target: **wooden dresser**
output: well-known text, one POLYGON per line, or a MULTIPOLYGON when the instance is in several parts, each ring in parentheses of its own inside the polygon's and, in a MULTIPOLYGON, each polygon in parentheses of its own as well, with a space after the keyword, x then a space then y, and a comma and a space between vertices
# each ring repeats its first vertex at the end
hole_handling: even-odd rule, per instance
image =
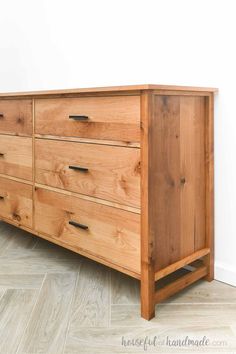
POLYGON ((174 294, 188 285, 203 277, 209 281, 213 279, 213 132, 213 102, 215 89, 207 88, 147 85, 4 94, 0 94, 0 216, 2 220, 138 279, 141 281, 141 316, 150 320, 155 314, 155 304, 174 294))

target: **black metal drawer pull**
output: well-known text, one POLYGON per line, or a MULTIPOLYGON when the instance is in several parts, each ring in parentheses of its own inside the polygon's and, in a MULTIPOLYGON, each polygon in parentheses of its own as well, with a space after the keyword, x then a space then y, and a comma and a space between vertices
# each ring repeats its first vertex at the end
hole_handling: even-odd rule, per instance
POLYGON ((0 118, 4 117, 4 114, 2 113, 0 113, 0 118))
POLYGON ((69 169, 77 170, 83 172, 88 172, 88 168, 86 168, 78 166, 71 166, 70 164, 69 169))
POLYGON ((0 196, 0 200, 3 200, 4 198, 4 196, 0 196))
POLYGON ((0 153, 0 157, 3 157, 5 154, 4 153, 0 153))
POLYGON ((69 119, 71 119, 81 121, 86 121, 90 118, 88 116, 82 115, 69 115, 69 119))
POLYGON ((88 226, 78 223, 74 221, 69 221, 69 224, 82 229, 85 230, 89 229, 88 228, 88 226))

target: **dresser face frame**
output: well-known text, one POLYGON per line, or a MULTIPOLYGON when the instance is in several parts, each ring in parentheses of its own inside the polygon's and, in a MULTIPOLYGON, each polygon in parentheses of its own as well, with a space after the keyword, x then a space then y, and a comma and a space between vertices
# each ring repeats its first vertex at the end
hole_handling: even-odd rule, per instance
MULTIPOLYGON (((0 116, 0 137, 2 141, 14 139, 29 139, 32 150, 32 159, 28 158, 28 165, 21 169, 19 165, 15 173, 0 164, 0 193, 8 195, 4 190, 6 183, 22 183, 29 189, 26 196, 16 195, 17 202, 27 206, 31 205, 29 199, 23 199, 32 194, 32 218, 24 215, 25 220, 30 220, 32 227, 28 226, 27 221, 22 222, 15 216, 7 217, 12 207, 10 198, 5 209, 0 210, 0 218, 4 221, 101 263, 125 273, 140 280, 141 288, 141 316, 148 320, 155 316, 155 305, 201 278, 211 281, 214 277, 214 105, 214 93, 218 90, 209 88, 151 85, 136 85, 115 87, 35 92, 0 94, 0 110, 7 108, 9 112, 9 123, 4 124, 0 116), (41 142, 46 141, 54 142, 63 141, 64 146, 76 144, 99 144, 104 151, 107 146, 121 147, 123 149, 135 149, 140 151, 140 203, 135 207, 128 203, 121 204, 89 196, 83 196, 69 190, 56 188, 36 182, 36 139, 41 142), (87 251, 70 243, 37 230, 35 219, 39 189, 54 193, 63 193, 67 198, 83 198, 85 205, 94 202, 103 205, 104 211, 108 207, 117 208, 122 218, 132 216, 129 224, 137 226, 137 218, 140 218, 140 250, 138 267, 127 267, 125 263, 132 264, 132 257, 128 262, 112 262, 92 252, 87 251), (138 138, 137 128, 129 124, 129 119, 132 120, 132 110, 127 106, 127 133, 131 138, 130 142, 126 136, 120 140, 121 133, 112 131, 113 138, 109 139, 103 129, 99 138, 92 134, 88 137, 46 134, 47 126, 42 134, 36 112, 37 103, 44 113, 43 103, 51 99, 52 104, 65 98, 67 103, 70 98, 84 98, 85 102, 93 97, 109 101, 109 112, 112 112, 113 98, 119 97, 120 102, 136 102, 138 96, 140 104, 140 134, 138 138), (17 111, 20 119, 15 124, 12 118, 17 111), (21 105, 25 99, 26 105, 25 112, 21 105), (32 164, 32 177, 29 170, 29 164, 32 164), (22 170, 24 177, 27 171, 27 178, 21 177, 22 170), (29 113, 29 106, 32 112, 32 118, 29 113), (17 106, 11 108, 15 101, 17 106), (29 128, 32 127, 32 137, 29 128), (27 122, 23 121, 25 115, 27 122)), ((102 117, 99 106, 97 117, 98 121, 102 117)), ((122 122, 118 121, 118 129, 122 127, 122 122)), ((13 197, 12 203, 16 202, 13 197)))

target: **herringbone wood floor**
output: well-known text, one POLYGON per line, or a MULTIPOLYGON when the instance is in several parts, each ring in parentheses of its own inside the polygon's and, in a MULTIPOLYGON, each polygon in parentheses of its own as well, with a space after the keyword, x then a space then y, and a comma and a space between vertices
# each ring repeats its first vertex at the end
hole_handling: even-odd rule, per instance
POLYGON ((225 284, 215 281, 211 283, 200 281, 183 292, 157 307, 157 317, 149 322, 140 318, 139 303, 139 282, 131 278, 96 263, 4 223, 0 223, 0 354, 15 353, 43 353, 56 354, 65 353, 69 354, 78 353, 140 353, 144 352, 155 353, 225 352, 236 352, 236 289, 225 284), (209 341, 208 345, 198 346, 189 344, 183 348, 178 340, 186 340, 186 335, 191 340, 200 340, 205 336, 209 341), (151 340, 145 352, 141 339, 151 340))

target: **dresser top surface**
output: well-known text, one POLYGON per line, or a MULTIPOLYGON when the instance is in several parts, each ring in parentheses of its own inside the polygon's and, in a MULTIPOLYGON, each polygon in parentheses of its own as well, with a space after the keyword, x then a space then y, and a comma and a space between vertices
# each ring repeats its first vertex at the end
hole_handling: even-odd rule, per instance
POLYGON ((95 93, 93 94, 100 93, 110 93, 115 92, 113 93, 126 92, 136 92, 148 90, 180 91, 199 92, 213 92, 213 93, 219 90, 215 88, 203 87, 179 86, 173 85, 162 85, 146 84, 141 85, 136 85, 116 86, 100 87, 86 88, 68 89, 58 90, 38 91, 18 92, 14 92, 0 93, 0 97, 11 97, 32 96, 36 96, 57 95, 90 94, 95 93))

